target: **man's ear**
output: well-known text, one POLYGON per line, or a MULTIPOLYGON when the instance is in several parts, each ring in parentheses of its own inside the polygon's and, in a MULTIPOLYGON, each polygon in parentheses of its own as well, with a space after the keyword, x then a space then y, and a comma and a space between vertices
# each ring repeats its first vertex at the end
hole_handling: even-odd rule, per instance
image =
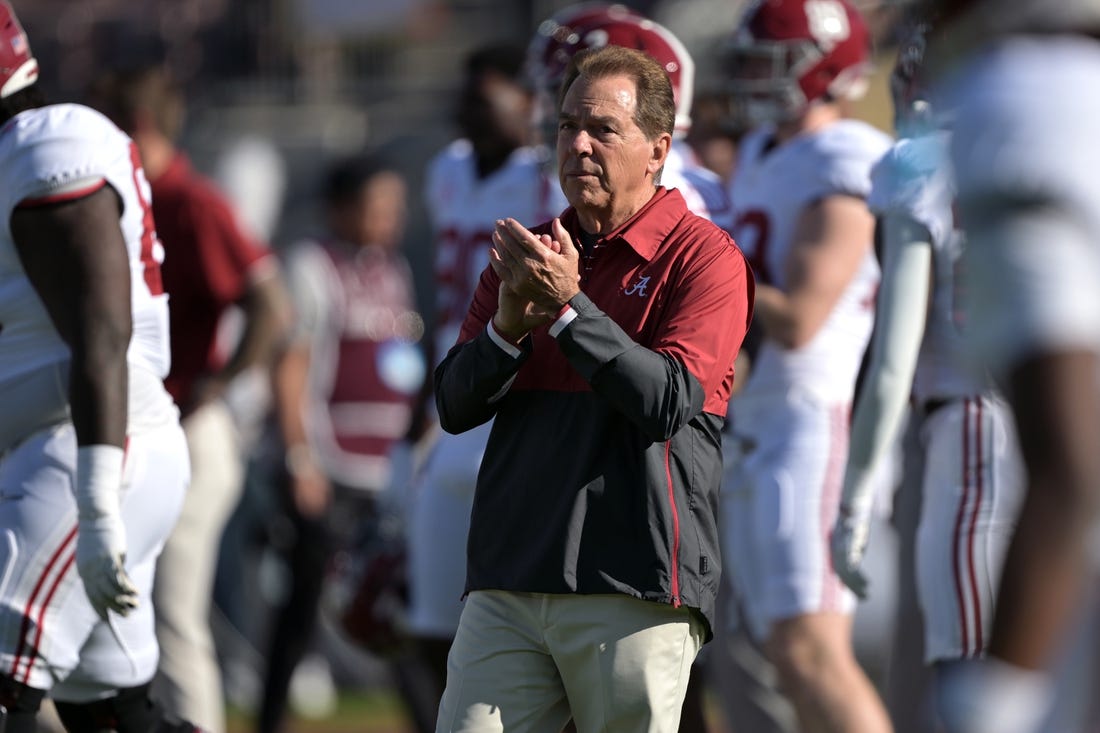
POLYGON ((663 133, 651 142, 651 156, 647 164, 647 169, 651 175, 656 176, 665 164, 667 158, 671 147, 672 137, 670 133, 663 133))

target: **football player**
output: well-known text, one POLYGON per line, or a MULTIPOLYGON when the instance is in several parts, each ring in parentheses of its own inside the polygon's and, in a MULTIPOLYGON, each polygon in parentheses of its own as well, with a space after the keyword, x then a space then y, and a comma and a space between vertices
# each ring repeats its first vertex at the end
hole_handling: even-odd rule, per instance
POLYGON ((68 731, 195 731, 193 724, 168 721, 147 693, 158 659, 151 596, 156 559, 177 518, 189 479, 188 453, 177 409, 162 383, 169 366, 167 299, 159 274, 163 254, 150 209, 150 191, 133 142, 101 114, 79 104, 44 105, 28 40, 8 2, 0 2, 0 198, 6 223, 0 230, 0 520, 4 540, 0 545, 0 727, 8 733, 32 733, 40 701, 50 693, 68 731))
POLYGON ((868 583, 860 567, 870 528, 874 470, 895 439, 910 397, 918 420, 923 461, 922 514, 916 537, 917 590, 923 614, 925 662, 944 671, 956 661, 982 656, 988 639, 1000 569, 1022 500, 1022 466, 1013 417, 988 372, 972 368, 966 343, 977 327, 960 301, 968 279, 960 264, 966 241, 954 213, 955 185, 947 158, 950 114, 932 104, 922 68, 930 22, 917 14, 912 20, 891 78, 896 126, 903 139, 873 168, 870 206, 877 216, 883 263, 870 363, 854 415, 840 511, 832 534, 833 566, 847 585, 861 597, 867 597, 868 583))
POLYGON ((967 230, 968 300, 976 329, 971 343, 978 357, 1001 379, 1016 418, 1027 475, 1027 496, 1006 558, 986 660, 966 666, 946 684, 948 730, 970 733, 1031 731, 1054 693, 1046 673, 1080 612, 1087 580, 1095 584, 1096 557, 1089 553, 1089 534, 1095 532, 1100 496, 1100 284, 1100 149, 1095 142, 1100 103, 1091 91, 1100 72, 1100 6, 1092 0, 940 0, 947 17, 941 44, 934 46, 939 65, 952 68, 941 91, 955 108, 952 156, 957 178, 960 213, 967 230))
POLYGON ((878 271, 872 249, 874 220, 867 206, 871 166, 889 149, 890 138, 865 123, 846 118, 846 103, 864 93, 868 80, 869 35, 863 18, 847 0, 772 0, 750 6, 729 44, 727 78, 732 101, 756 126, 742 139, 730 193, 734 209, 734 237, 750 260, 757 276, 756 311, 761 340, 749 378, 730 402, 727 475, 724 484, 724 554, 743 621, 778 669, 780 682, 806 731, 890 731, 890 723, 876 692, 853 656, 850 622, 855 599, 831 569, 827 539, 839 504, 842 462, 848 446, 848 417, 858 369, 872 326, 878 271))

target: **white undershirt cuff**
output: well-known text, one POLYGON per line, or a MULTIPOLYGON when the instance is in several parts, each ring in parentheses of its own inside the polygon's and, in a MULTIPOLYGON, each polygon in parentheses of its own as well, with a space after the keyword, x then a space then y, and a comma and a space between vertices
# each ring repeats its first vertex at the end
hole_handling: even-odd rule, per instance
POLYGON ((500 334, 495 328, 491 319, 490 320, 487 327, 489 338, 498 346, 508 354, 514 358, 518 359, 522 353, 521 349, 516 345, 512 343, 500 334))
POLYGON ((557 338, 571 322, 578 317, 578 313, 567 303, 562 309, 554 323, 550 326, 549 333, 551 337, 557 338))

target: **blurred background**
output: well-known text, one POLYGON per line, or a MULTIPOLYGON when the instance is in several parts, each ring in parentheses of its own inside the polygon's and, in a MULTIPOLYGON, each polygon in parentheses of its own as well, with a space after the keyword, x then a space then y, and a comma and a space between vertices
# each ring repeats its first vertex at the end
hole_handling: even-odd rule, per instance
MULTIPOLYGON (((114 0, 12 0, 40 62, 43 85, 53 101, 80 101, 93 77, 106 65, 117 67, 162 58, 185 87, 189 106, 182 144, 199 169, 219 181, 261 238, 278 248, 312 230, 317 218, 312 206, 319 176, 330 159, 368 147, 386 149, 401 160, 415 195, 427 160, 454 136, 452 108, 466 53, 486 41, 509 39, 526 43, 540 22, 571 2, 560 0, 114 0)), ((697 59, 697 97, 722 82, 709 59, 714 45, 732 31, 746 0, 634 0, 623 3, 651 16, 677 34, 697 59)), ((414 194, 406 250, 416 272, 418 292, 426 310, 431 297, 428 225, 414 194)), ((881 82, 864 103, 867 120, 889 127, 889 104, 881 82)), ((883 36, 890 14, 873 1, 863 5, 883 36)), ((890 60, 878 65, 880 73, 890 69, 890 60)), ((888 37, 880 50, 890 53, 888 37)))

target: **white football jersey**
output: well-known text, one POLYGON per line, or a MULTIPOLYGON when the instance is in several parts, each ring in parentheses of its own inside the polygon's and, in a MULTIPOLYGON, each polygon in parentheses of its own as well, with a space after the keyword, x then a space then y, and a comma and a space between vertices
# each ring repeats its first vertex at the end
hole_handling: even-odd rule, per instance
POLYGON ((931 399, 963 397, 986 393, 993 386, 987 376, 968 366, 967 347, 967 322, 963 299, 965 295, 965 274, 962 268, 962 256, 965 245, 964 233, 956 226, 954 207, 956 189, 949 159, 950 134, 945 132, 937 132, 917 138, 901 140, 872 170, 872 192, 867 203, 875 215, 896 214, 906 216, 925 227, 930 233, 933 257, 933 289, 913 385, 913 396, 919 403, 931 399))
MULTIPOLYGON (((160 266, 165 253, 155 231, 150 204, 150 191, 134 143, 103 115, 89 108, 69 103, 22 111, 0 130, 0 209, 6 223, 20 202, 61 200, 90 193, 104 181, 116 191, 123 205, 120 221, 130 260, 133 328, 127 361, 151 379, 131 376, 131 423, 146 402, 160 416, 167 408, 156 387, 170 368, 167 299, 160 282, 160 266)), ((69 360, 69 348, 56 332, 46 310, 24 272, 8 226, 2 226, 0 236, 0 384, 37 369, 69 360)))
POLYGON ((512 217, 529 228, 547 222, 562 213, 568 206, 555 175, 547 169, 546 151, 534 148, 517 148, 503 166, 484 179, 478 177, 474 152, 469 141, 461 139, 453 142, 436 155, 429 165, 426 184, 426 201, 435 234, 436 332, 437 359, 442 359, 455 342, 482 272, 488 265, 493 229, 497 219, 512 217))
POLYGON ((680 191, 689 210, 698 215, 711 221, 726 231, 732 231, 732 211, 727 190, 721 179, 716 173, 705 167, 699 162, 694 152, 684 140, 674 139, 663 169, 660 184, 667 188, 675 188, 680 191))
MULTIPOLYGON (((870 170, 892 144, 889 136, 858 120, 841 120, 813 133, 801 135, 769 150, 773 130, 762 127, 747 135, 740 148, 737 170, 731 183, 730 196, 734 212, 734 239, 752 264, 758 281, 785 290, 785 264, 791 253, 796 225, 805 207, 829 195, 847 195, 864 198, 870 193, 870 170)), ((819 398, 830 401, 848 401, 873 323, 873 300, 880 273, 869 241, 866 257, 818 333, 809 343, 793 351, 765 338, 747 382, 734 401, 754 395, 787 393, 792 386, 800 386, 819 398)))

